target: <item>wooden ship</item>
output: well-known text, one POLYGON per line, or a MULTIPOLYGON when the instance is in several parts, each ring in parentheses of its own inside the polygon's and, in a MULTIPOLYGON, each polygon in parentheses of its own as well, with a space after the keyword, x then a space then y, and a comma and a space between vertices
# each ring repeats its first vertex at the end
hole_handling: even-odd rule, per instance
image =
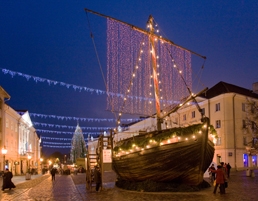
POLYGON ((139 103, 133 103, 134 99, 140 102, 152 102, 155 112, 148 110, 148 112, 154 112, 149 116, 156 119, 156 130, 147 132, 138 132, 138 134, 128 138, 114 142, 115 136, 122 132, 121 130, 112 135, 112 161, 113 169, 121 180, 134 182, 150 180, 157 182, 171 182, 175 181, 191 185, 197 185, 203 182, 203 175, 211 163, 214 155, 214 144, 208 135, 217 131, 210 124, 209 119, 202 114, 202 110, 196 101, 196 97, 205 92, 206 89, 194 95, 191 90, 191 80, 187 74, 181 71, 189 71, 189 55, 193 54, 206 60, 206 58, 192 51, 177 45, 173 42, 156 34, 154 17, 150 16, 147 23, 148 29, 147 31, 132 25, 85 8, 86 13, 92 13, 107 18, 108 22, 108 37, 111 38, 107 43, 107 48, 110 52, 108 56, 108 65, 111 69, 107 74, 112 77, 115 73, 116 79, 124 81, 117 81, 107 86, 108 98, 113 113, 117 112, 118 116, 117 127, 121 124, 121 120, 122 113, 131 113, 125 104, 129 102, 129 108, 133 108, 136 104, 140 106, 137 112, 141 113, 140 108, 146 108, 147 104, 143 106, 139 103), (185 127, 164 128, 164 119, 182 107, 189 102, 197 106, 197 110, 201 113, 201 117, 198 123, 185 127), (175 79, 181 88, 183 84, 186 90, 178 96, 176 102, 174 97, 168 96, 167 102, 161 98, 160 79, 163 81, 168 80, 166 85, 168 94, 173 94, 172 89, 176 89, 169 84, 175 79), (141 87, 145 85, 146 75, 151 77, 150 82, 153 90, 153 97, 138 98, 146 93, 144 91, 137 95, 132 93, 133 89, 137 91, 146 90, 141 87), (135 84, 134 79, 143 59, 148 59, 149 63, 144 63, 142 70, 139 85, 135 84), (159 75, 161 66, 166 66, 167 70, 163 72, 163 76, 168 76, 171 72, 173 76, 167 79, 159 75), (130 42, 123 42, 127 45, 122 44, 119 50, 119 43, 126 41, 125 38, 113 39, 124 34, 128 36, 130 42), (166 59, 165 63, 160 62, 157 54, 162 54, 162 58, 166 59), (149 56, 141 57, 141 52, 150 52, 149 56), (147 68, 148 72, 144 71, 144 67, 149 65, 151 69, 147 68), (115 105, 121 104, 120 108, 115 109, 115 105), (120 86, 127 82, 127 88, 120 86), (125 67, 132 68, 131 70, 124 70, 125 67), (139 49, 139 54, 134 51, 135 49, 139 49), (132 36, 132 32, 136 32, 136 36, 132 36), (130 51, 134 56, 130 57, 129 54, 130 51), (119 23, 126 27, 120 27, 119 23), (131 44, 133 48, 126 46, 131 44), (156 46, 159 41, 160 47, 156 46), (118 56, 119 52, 124 55, 118 56), (116 99, 111 101, 110 97, 116 99), (133 30, 129 34, 128 30, 133 30), (166 47, 161 46, 165 43, 166 47), (127 75, 132 74, 131 78, 127 75), (162 53, 168 50, 168 53, 162 53), (150 48, 150 50, 144 49, 145 48, 150 48), (128 65, 131 61, 133 64, 128 65), (143 44, 147 44, 144 48, 143 44), (126 89, 126 92, 121 92, 126 89))
POLYGON ((115 171, 121 179, 131 181, 142 181, 149 180, 159 182, 165 182, 176 181, 181 183, 185 183, 189 185, 197 185, 203 182, 203 175, 212 161, 214 153, 214 145, 212 141, 208 140, 209 123, 209 119, 205 118, 203 124, 199 124, 185 128, 170 129, 152 132, 142 135, 135 136, 120 142, 120 146, 116 147, 114 153, 112 160, 114 169, 115 171))

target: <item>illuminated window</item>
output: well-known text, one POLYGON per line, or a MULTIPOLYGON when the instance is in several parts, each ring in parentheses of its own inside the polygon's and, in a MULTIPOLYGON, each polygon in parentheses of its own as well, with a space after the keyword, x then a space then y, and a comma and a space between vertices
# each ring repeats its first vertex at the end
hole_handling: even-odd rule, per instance
POLYGON ((221 144, 221 137, 218 137, 216 142, 216 146, 222 145, 221 144))
POLYGON ((220 103, 217 103, 215 106, 215 111, 220 111, 220 103))
POLYGON ((6 119, 6 128, 10 127, 9 126, 9 121, 10 120, 6 119))
POLYGON ((216 120, 215 124, 216 126, 216 128, 221 128, 221 121, 220 120, 216 120))

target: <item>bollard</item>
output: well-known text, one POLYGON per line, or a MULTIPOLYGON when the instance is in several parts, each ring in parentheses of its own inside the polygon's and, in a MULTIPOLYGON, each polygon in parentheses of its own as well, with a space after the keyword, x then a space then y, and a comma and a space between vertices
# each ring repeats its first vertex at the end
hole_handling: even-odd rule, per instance
POLYGON ((249 178, 250 174, 250 170, 248 168, 246 171, 246 176, 248 176, 249 178))
POLYGON ((250 176, 253 177, 255 177, 255 174, 253 170, 251 170, 250 176))

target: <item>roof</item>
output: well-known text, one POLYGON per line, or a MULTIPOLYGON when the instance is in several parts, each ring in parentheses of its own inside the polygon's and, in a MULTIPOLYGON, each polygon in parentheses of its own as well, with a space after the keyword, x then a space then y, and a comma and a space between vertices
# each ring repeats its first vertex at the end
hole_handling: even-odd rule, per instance
POLYGON ((231 84, 221 81, 209 89, 204 93, 200 96, 209 99, 222 94, 231 93, 235 93, 250 97, 258 99, 258 94, 253 92, 252 90, 241 87, 231 84))
POLYGON ((10 99, 11 97, 0 85, 0 96, 3 96, 5 98, 10 99))

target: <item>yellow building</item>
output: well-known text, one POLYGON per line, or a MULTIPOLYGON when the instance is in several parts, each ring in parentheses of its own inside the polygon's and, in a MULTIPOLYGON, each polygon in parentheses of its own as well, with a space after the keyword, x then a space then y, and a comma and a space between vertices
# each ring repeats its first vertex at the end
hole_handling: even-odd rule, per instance
POLYGON ((40 169, 40 140, 32 123, 30 119, 28 111, 17 111, 15 110, 5 103, 5 99, 10 99, 10 95, 0 86, 0 123, 1 121, 0 128, 1 150, 7 150, 6 154, 2 151, 2 156, 0 160, 0 171, 7 167, 15 175, 25 174, 29 169, 40 169))

